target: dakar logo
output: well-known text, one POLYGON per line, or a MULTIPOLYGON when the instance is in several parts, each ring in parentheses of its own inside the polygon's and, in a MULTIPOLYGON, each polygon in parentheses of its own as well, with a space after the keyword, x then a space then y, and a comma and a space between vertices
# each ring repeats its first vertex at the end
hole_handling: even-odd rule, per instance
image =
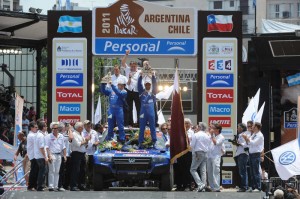
POLYGON ((137 33, 136 27, 133 25, 132 24, 134 23, 135 19, 130 16, 130 12, 127 4, 123 4, 120 8, 120 16, 117 17, 117 24, 114 25, 114 30, 115 34, 133 35, 136 35, 137 33))

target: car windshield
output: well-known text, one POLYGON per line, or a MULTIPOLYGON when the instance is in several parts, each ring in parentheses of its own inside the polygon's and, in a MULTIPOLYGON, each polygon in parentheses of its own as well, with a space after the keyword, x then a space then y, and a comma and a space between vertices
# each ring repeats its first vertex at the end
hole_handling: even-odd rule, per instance
MULTIPOLYGON (((139 128, 125 128, 126 140, 126 144, 132 146, 130 147, 137 146, 139 145, 138 140, 139 128)), ((155 144, 156 149, 163 150, 167 150, 165 145, 166 141, 164 140, 163 135, 160 131, 156 133, 157 137, 157 141, 155 144)), ((107 129, 103 132, 103 135, 101 139, 100 140, 100 144, 103 143, 107 142, 109 141, 105 141, 105 139, 107 135, 108 132, 107 129)), ((151 142, 151 136, 146 134, 145 137, 145 142, 151 142)), ((115 131, 113 140, 118 140, 118 132, 116 129, 115 131)), ((147 146, 146 148, 148 148, 147 146)))

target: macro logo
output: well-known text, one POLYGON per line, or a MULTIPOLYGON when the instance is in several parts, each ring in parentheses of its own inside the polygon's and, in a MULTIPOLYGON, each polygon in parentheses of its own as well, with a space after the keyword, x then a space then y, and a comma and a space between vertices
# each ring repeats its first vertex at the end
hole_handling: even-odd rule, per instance
POLYGON ((206 76, 206 86, 209 87, 233 87, 234 83, 234 75, 232 74, 216 74, 208 73, 206 76))
POLYGON ((214 104, 210 104, 208 108, 209 110, 209 115, 231 115, 231 105, 224 105, 214 104))
POLYGON ((56 76, 56 85, 57 87, 66 86, 75 87, 79 86, 83 86, 83 74, 81 73, 57 73, 56 76))
POLYGON ((211 103, 233 103, 234 101, 234 90, 232 89, 207 89, 206 92, 206 102, 211 103))
POLYGON ((80 116, 58 116, 58 121, 61 122, 65 123, 74 124, 77 122, 80 122, 81 121, 80 118, 81 120, 80 116))
POLYGON ((279 163, 283 165, 289 165, 295 162, 296 158, 296 154, 294 152, 290 151, 285 151, 287 152, 282 153, 279 158, 279 163))
POLYGON ((231 117, 209 117, 209 124, 216 123, 220 124, 222 127, 231 127, 231 117))
POLYGON ((83 102, 83 89, 74 89, 68 88, 70 89, 65 89, 57 88, 56 91, 56 101, 59 102, 83 102))
POLYGON ((58 104, 58 113, 61 114, 80 114, 81 106, 80 104, 58 104))

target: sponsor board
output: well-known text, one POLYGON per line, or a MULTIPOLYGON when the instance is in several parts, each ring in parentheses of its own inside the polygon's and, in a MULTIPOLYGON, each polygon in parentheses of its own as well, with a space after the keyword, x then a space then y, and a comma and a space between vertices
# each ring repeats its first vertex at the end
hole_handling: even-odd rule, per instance
POLYGON ((206 55, 212 57, 234 57, 234 52, 235 54, 234 48, 234 44, 232 43, 207 43, 206 51, 206 55))
POLYGON ((231 127, 231 117, 210 117, 209 116, 208 121, 209 124, 214 123, 219 123, 223 128, 226 127, 231 127))
POLYGON ((58 114, 80 114, 81 110, 81 105, 79 104, 58 104, 58 114))
POLYGON ((84 51, 84 47, 83 43, 79 42, 79 43, 72 42, 74 43, 56 43, 55 50, 55 56, 60 57, 79 57, 77 56, 83 57, 84 55, 83 56, 84 51))
POLYGON ((209 72, 213 72, 216 71, 221 73, 222 72, 230 72, 234 70, 234 68, 233 63, 234 63, 232 59, 228 59, 224 58, 220 59, 212 59, 208 58, 206 63, 207 65, 207 69, 209 72))
POLYGON ((297 128, 297 108, 293 108, 287 111, 284 111, 284 128, 289 129, 297 128))
POLYGON ((83 86, 83 74, 81 73, 57 73, 56 76, 56 86, 59 87, 74 87, 83 86))
POLYGON ((125 50, 130 49, 132 55, 180 55, 193 56, 197 54, 196 25, 196 10, 192 8, 173 8, 150 3, 146 1, 118 1, 105 8, 104 7, 94 8, 93 13, 93 53, 96 55, 106 54, 107 55, 123 55, 125 50))
POLYGON ((80 120, 80 116, 58 116, 58 122, 60 122, 74 124, 77 122, 78 122, 82 121, 80 120))
POLYGON ((207 89, 206 92, 206 102, 211 103, 233 103, 234 99, 234 90, 232 89, 207 89))
POLYGON ((209 110, 209 115, 231 115, 231 105, 215 104, 210 104, 208 108, 209 110))
POLYGON ((83 88, 77 89, 70 89, 72 88, 67 89, 57 88, 56 91, 56 101, 59 102, 83 102, 83 88))
POLYGON ((83 72, 84 66, 83 62, 83 58, 57 58, 56 61, 56 71, 59 72, 83 72))
POLYGON ((222 170, 222 184, 225 185, 229 185, 233 183, 232 178, 232 171, 228 171, 222 170))
POLYGON ((233 129, 222 129, 222 134, 224 137, 227 136, 231 136, 233 139, 234 132, 233 134, 233 129))
POLYGON ((233 87, 234 83, 234 75, 232 74, 216 74, 208 73, 206 76, 206 86, 209 87, 233 87))

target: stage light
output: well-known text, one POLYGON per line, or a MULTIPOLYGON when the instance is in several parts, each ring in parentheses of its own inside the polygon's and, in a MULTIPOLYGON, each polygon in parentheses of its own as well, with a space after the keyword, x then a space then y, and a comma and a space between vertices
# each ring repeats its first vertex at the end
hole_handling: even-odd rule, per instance
POLYGON ((3 51, 4 50, 0 49, 0 53, 3 53, 3 51))
POLYGON ((159 91, 162 91, 163 90, 163 86, 161 85, 159 85, 158 88, 159 91))
POLYGON ((3 53, 7 53, 7 50, 5 49, 3 49, 3 53))
POLYGON ((183 89, 184 93, 185 92, 188 90, 187 86, 184 86, 183 89))
POLYGON ((42 11, 42 9, 38 8, 37 7, 36 11, 39 15, 42 11))
POLYGON ((34 14, 35 12, 36 14, 36 9, 32 7, 30 7, 29 10, 29 12, 34 14))
POLYGON ((11 54, 14 53, 14 49, 11 49, 10 52, 11 54))

